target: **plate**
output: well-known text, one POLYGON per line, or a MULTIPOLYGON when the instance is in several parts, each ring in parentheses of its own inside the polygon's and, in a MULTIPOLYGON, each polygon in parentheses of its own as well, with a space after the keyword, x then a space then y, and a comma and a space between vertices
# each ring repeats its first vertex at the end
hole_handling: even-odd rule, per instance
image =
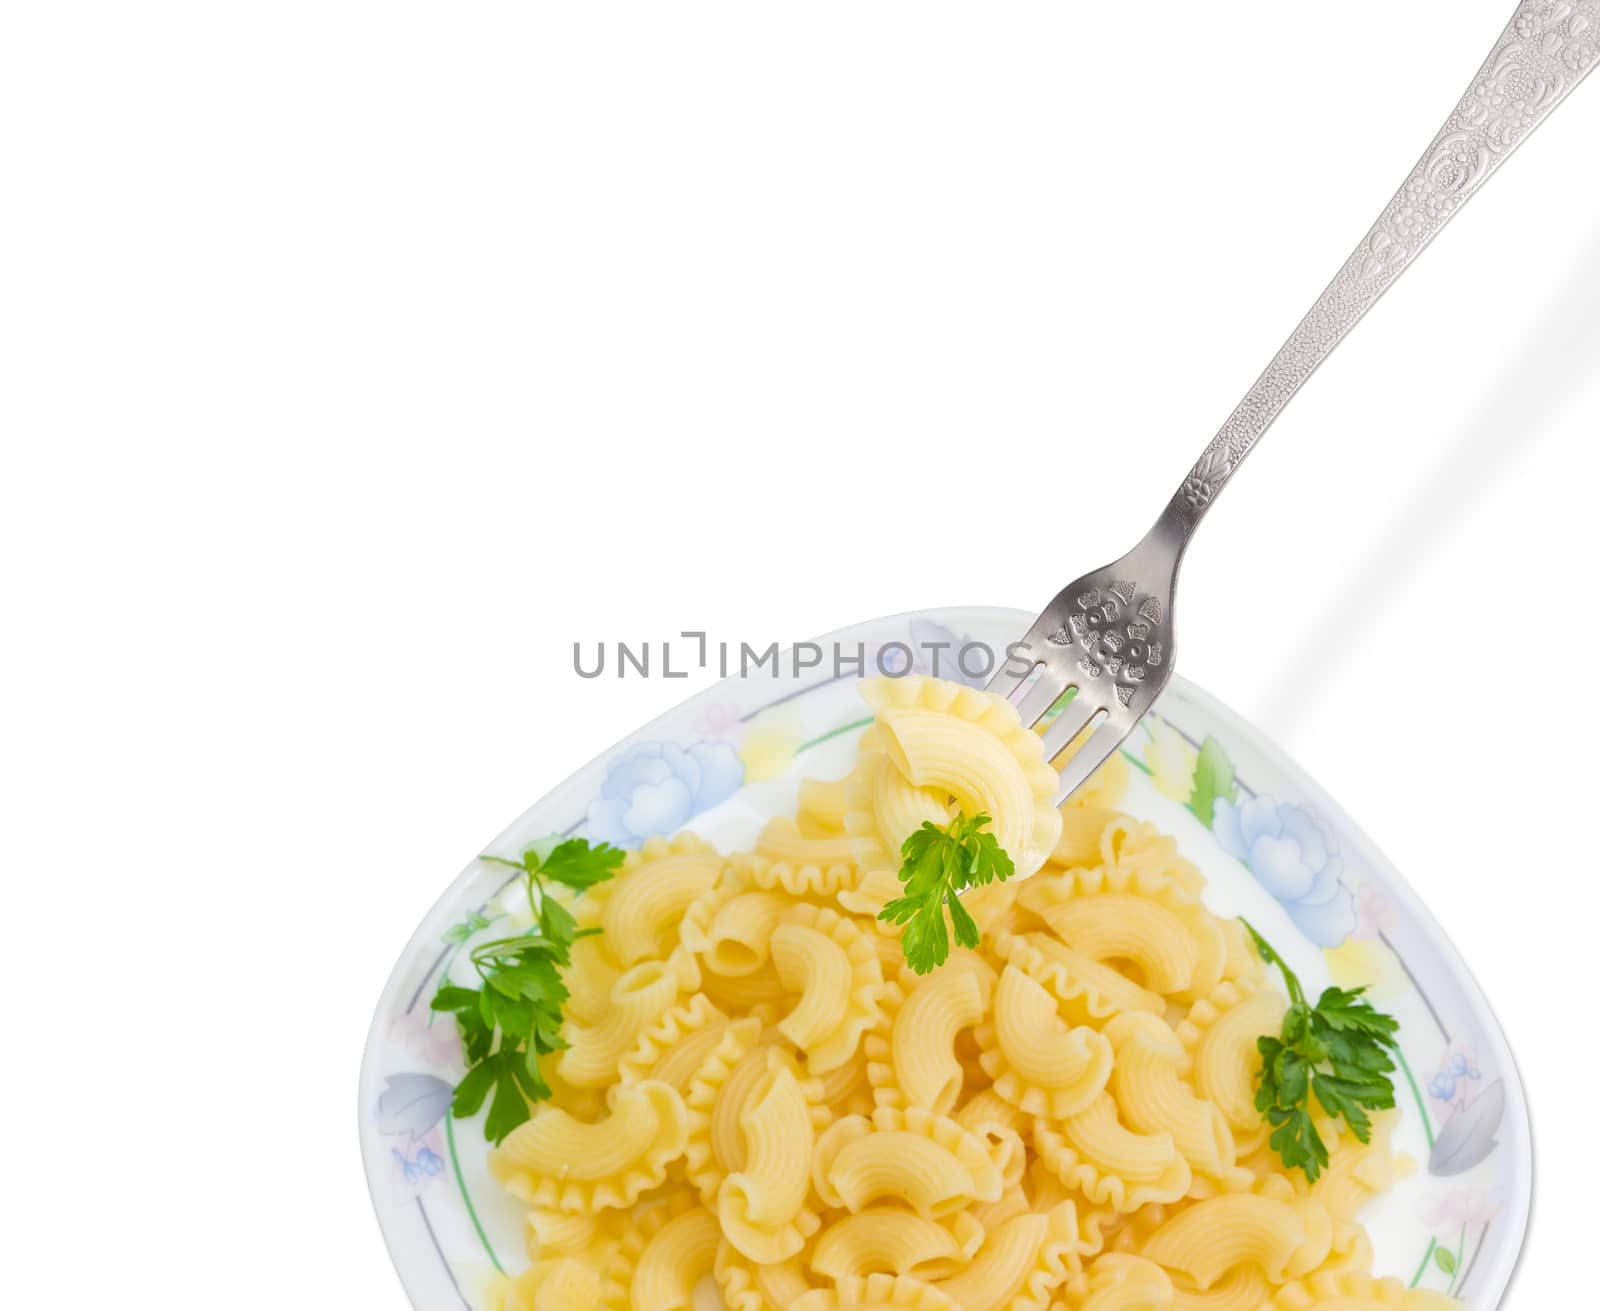
MULTIPOLYGON (((1522 1246, 1531 1199, 1531 1140, 1524 1094, 1505 1039, 1481 992, 1438 926, 1401 877, 1331 798, 1261 734, 1191 683, 1176 677, 1124 750, 1132 780, 1124 808, 1169 832, 1208 878, 1207 903, 1222 914, 1248 914, 1308 985, 1368 985, 1378 1003, 1401 1020, 1400 1126, 1395 1141, 1415 1164, 1394 1190, 1364 1213, 1380 1272, 1459 1297, 1475 1311, 1499 1306, 1522 1246)), ((501 1278, 525 1268, 521 1207, 489 1178, 481 1125, 448 1116, 452 1088, 464 1071, 452 1021, 431 1013, 428 1002, 469 938, 499 916, 516 914, 517 879, 475 858, 432 908, 403 950, 377 1005, 360 1075, 359 1130, 368 1183, 383 1233, 407 1294, 418 1311, 481 1311, 501 1278)), ((848 665, 842 678, 830 668, 796 670, 787 652, 773 666, 722 681, 622 740, 530 808, 484 850, 509 856, 552 834, 577 834, 632 847, 655 833, 689 827, 727 851, 749 847, 768 817, 792 812, 801 778, 842 776, 868 717, 848 665)), ((954 608, 874 620, 819 639, 820 646, 899 673, 909 666, 951 677, 953 655, 972 642, 998 651, 1026 630, 1033 616, 1008 609, 954 608)))

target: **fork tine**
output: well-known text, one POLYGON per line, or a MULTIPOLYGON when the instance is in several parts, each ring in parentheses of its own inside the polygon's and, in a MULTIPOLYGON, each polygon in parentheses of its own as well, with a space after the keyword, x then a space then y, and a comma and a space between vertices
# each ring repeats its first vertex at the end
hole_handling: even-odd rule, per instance
POLYGON ((1033 674, 1036 668, 1041 668, 1037 663, 1030 663, 1019 675, 1011 666, 1028 657, 1019 653, 1017 658, 1006 657, 1002 659, 989 681, 985 686, 985 690, 1008 699, 1014 696, 1016 692, 1033 674))
POLYGON ((1061 804, 1076 790, 1085 783, 1091 774, 1110 757, 1127 735, 1127 730, 1116 722, 1102 722, 1060 771, 1061 787, 1057 794, 1057 805, 1061 804))
POLYGON ((1045 756, 1047 760, 1052 760, 1086 727, 1101 709, 1081 688, 1072 701, 1067 704, 1043 734, 1045 756))
POLYGON ((1047 664, 1041 668, 1039 679, 1017 704, 1019 715, 1024 727, 1033 727, 1066 691, 1071 685, 1069 678, 1053 669, 1047 664))

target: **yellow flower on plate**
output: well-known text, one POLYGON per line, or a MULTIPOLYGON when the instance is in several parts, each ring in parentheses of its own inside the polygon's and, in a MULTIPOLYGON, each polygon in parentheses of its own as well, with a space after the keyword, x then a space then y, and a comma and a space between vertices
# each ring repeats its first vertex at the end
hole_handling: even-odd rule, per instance
POLYGON ((798 715, 789 707, 778 707, 758 715, 752 720, 738 749, 738 754, 745 767, 747 782, 763 781, 780 776, 789 766, 801 741, 801 728, 798 715))
POLYGON ((1195 771, 1198 755, 1196 749, 1165 721, 1151 716, 1146 722, 1150 732, 1150 740, 1143 750, 1143 760, 1151 772, 1154 784, 1162 794, 1181 803, 1188 803, 1193 792, 1195 771))
POLYGON ((1323 954, 1334 983, 1345 989, 1368 988, 1376 995, 1382 995, 1393 982, 1394 973, 1392 955, 1380 941, 1352 937, 1337 947, 1324 949, 1323 954))

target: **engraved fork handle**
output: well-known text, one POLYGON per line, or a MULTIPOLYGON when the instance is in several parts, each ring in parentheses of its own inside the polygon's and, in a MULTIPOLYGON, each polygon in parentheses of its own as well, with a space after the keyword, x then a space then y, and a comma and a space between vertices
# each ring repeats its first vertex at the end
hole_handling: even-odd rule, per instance
POLYGON ((1163 513, 1156 530, 1180 556, 1199 521, 1251 449, 1306 380, 1460 208, 1600 60, 1600 0, 1523 0, 1461 101, 1382 214, 1201 455, 1163 513))

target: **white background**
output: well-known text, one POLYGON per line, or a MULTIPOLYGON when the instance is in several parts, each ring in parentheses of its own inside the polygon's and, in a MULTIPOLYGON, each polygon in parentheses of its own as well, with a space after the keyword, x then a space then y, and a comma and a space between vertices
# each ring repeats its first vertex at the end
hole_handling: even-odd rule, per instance
MULTIPOLYGON (((163 1306, 405 1306, 370 1213, 356 1147, 354 1081, 368 1017, 394 956, 427 906, 483 841, 580 763, 707 680, 581 682, 571 671, 573 640, 666 638, 685 628, 764 645, 915 607, 981 601, 1037 608, 1062 582, 1129 546, 1428 142, 1506 19, 1507 0, 1004 5, 365 5, 11 5, 0 23, 0 516, 8 1019, 6 1111, 7 1304, 155 1289, 163 1306)), ((1274 735, 1360 817, 1435 910, 1497 1007, 1527 1079, 1541 1152, 1535 1229, 1511 1304, 1547 1308, 1592 1275, 1591 995, 1600 867, 1593 827, 1600 703, 1591 693, 1600 343, 1600 88, 1586 86, 1546 125, 1308 387, 1211 517, 1184 574, 1180 668, 1274 735)))

